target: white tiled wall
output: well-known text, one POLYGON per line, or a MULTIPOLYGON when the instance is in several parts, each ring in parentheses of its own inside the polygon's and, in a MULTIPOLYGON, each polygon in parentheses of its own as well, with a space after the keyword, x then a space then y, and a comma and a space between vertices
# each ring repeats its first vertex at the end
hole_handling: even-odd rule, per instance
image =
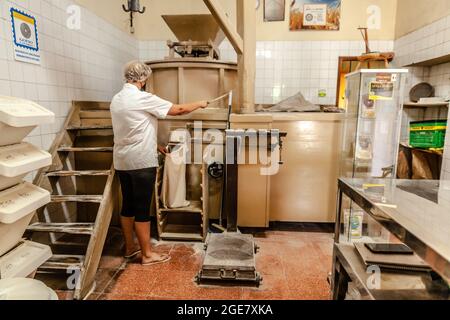
MULTIPOLYGON (((267 41, 257 43, 256 88, 256 102, 268 104, 276 103, 295 94, 300 91, 309 101, 318 104, 336 104, 336 98, 339 56, 357 56, 366 50, 362 41, 267 41), (319 90, 326 90, 327 96, 319 99, 319 90)), ((373 41, 371 45, 372 50, 393 51, 393 41, 373 41)))
POLYGON ((450 16, 439 20, 418 30, 404 36, 395 41, 395 51, 397 55, 396 61, 398 65, 403 66, 409 65, 441 57, 450 54, 450 16))
POLYGON ((169 52, 166 41, 139 41, 139 59, 142 61, 160 60, 163 59, 168 56, 169 52))
MULTIPOLYGON (((394 47, 396 54, 396 58, 393 63, 400 67, 435 59, 444 56, 450 55, 450 16, 442 19, 409 34, 395 41, 394 47)), ((450 97, 450 63, 446 63, 430 67, 410 67, 410 74, 405 92, 406 95, 415 84, 424 81, 428 82, 434 86, 436 90, 436 96, 446 97, 450 97)), ((447 108, 433 108, 425 111, 414 109, 405 110, 402 125, 402 142, 408 142, 408 130, 410 121, 414 121, 450 118, 450 114, 447 113, 447 108)), ((450 134, 447 134, 442 173, 441 179, 450 180, 450 134)), ((406 101, 410 98, 406 97, 406 101)))
POLYGON ((138 41, 129 35, 120 31, 83 8, 81 14, 81 30, 69 30, 66 26, 66 8, 73 3, 66 0, 39 0, 25 1, 19 0, 10 2, 1 0, 0 8, 0 95, 8 95, 30 99, 53 111, 57 117, 57 122, 52 126, 43 126, 33 131, 26 140, 44 149, 49 148, 61 126, 71 106, 71 100, 88 100, 109 101, 112 97, 122 86, 122 68, 127 61, 138 58, 138 41), (15 61, 13 55, 9 6, 11 2, 18 8, 25 9, 35 15, 37 19, 41 53, 41 66, 15 61))
MULTIPOLYGON (((443 64, 437 65, 430 68, 428 78, 428 82, 432 84, 435 88, 436 92, 435 91, 436 96, 450 97, 450 63, 443 64)), ((449 53, 450 55, 450 50, 449 53)))
MULTIPOLYGON (((259 41, 257 45, 257 49, 255 93, 256 103, 274 104, 301 91, 305 97, 313 103, 322 104, 335 104, 338 69, 338 56, 358 56, 366 49, 362 41, 259 41), (326 90, 328 96, 324 98, 318 97, 319 90, 326 90)), ((140 60, 162 59, 168 55, 168 50, 165 41, 140 42, 140 60)), ((222 61, 237 61, 236 54, 228 41, 224 41, 220 47, 222 61)), ((372 50, 393 51, 393 41, 373 41, 371 45, 372 50)))

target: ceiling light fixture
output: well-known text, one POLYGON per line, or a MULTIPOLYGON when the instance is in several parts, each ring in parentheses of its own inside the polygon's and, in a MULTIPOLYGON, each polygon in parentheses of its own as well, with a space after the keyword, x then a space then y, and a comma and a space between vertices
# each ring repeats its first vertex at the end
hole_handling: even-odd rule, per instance
POLYGON ((144 6, 141 10, 139 0, 128 0, 128 7, 127 7, 124 5, 122 5, 123 10, 128 13, 129 11, 130 15, 130 32, 133 33, 135 32, 134 27, 133 21, 134 19, 134 13, 138 13, 142 14, 146 11, 146 7, 144 6))

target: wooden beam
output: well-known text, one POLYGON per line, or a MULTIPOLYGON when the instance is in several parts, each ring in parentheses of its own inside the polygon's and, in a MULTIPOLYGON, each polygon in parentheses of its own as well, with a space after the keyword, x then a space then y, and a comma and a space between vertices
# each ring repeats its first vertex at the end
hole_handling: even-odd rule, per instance
POLYGON ((185 85, 184 68, 180 67, 179 69, 178 67, 178 92, 178 103, 180 104, 184 104, 185 102, 185 85))
MULTIPOLYGON (((219 0, 203 0, 205 4, 208 8, 225 34, 235 50, 238 55, 244 53, 244 47, 243 40, 236 30, 233 26, 231 22, 221 5, 219 0)), ((253 4, 253 10, 255 9, 254 2, 253 4)), ((247 2, 252 2, 251 0, 247 2)))
POLYGON ((255 87, 256 65, 256 13, 254 1, 244 0, 237 0, 237 30, 243 40, 243 53, 238 55, 238 78, 239 82, 238 101, 240 109, 240 113, 255 113, 255 87))

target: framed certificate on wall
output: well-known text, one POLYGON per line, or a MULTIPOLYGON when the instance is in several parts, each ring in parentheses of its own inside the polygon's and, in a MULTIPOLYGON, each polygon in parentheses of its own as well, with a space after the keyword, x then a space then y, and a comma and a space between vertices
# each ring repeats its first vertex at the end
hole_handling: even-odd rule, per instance
POLYGON ((290 31, 305 30, 327 30, 336 31, 340 29, 340 22, 341 0, 292 0, 290 11, 290 31))
POLYGON ((36 18, 30 14, 14 7, 10 7, 12 34, 12 38, 15 60, 35 64, 40 64, 41 59, 40 54, 39 42, 37 24, 36 18))

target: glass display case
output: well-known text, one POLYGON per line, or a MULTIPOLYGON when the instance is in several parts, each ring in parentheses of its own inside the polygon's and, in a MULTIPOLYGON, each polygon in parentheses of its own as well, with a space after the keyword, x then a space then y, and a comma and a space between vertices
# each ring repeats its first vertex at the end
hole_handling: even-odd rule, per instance
POLYGON ((338 204, 337 208, 332 285, 334 299, 342 299, 352 291, 360 299, 449 299, 450 287, 450 193, 450 181, 406 180, 363 178, 340 178, 338 184, 338 204), (393 245, 409 249, 409 253, 387 253, 386 245, 393 245), (379 252, 371 250, 371 244, 381 244, 383 249, 379 252), (353 203, 351 211, 344 206, 349 203, 353 203))
POLYGON ((354 178, 372 177, 395 178, 396 174, 397 162, 401 128, 403 98, 405 81, 408 70, 404 69, 367 69, 354 72, 346 76, 347 85, 345 106, 346 112, 342 158, 340 168, 340 176, 354 178))

